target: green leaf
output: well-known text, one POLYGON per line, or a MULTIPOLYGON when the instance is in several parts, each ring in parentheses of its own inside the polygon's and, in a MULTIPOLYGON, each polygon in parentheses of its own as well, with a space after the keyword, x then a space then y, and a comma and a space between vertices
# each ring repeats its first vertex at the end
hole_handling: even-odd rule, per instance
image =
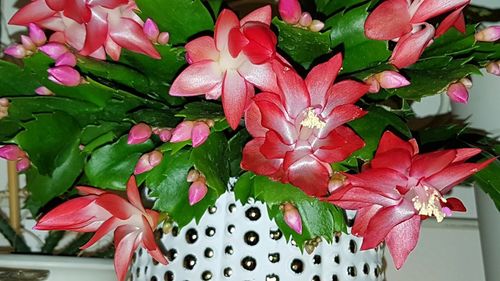
POLYGON ((405 99, 418 100, 426 96, 429 96, 441 93, 446 90, 449 85, 450 84, 472 74, 480 74, 479 68, 477 66, 470 64, 462 64, 458 61, 454 61, 447 66, 443 68, 423 69, 419 69, 418 65, 413 69, 409 69, 405 70, 405 76, 408 77, 411 83, 410 85, 399 89, 387 90, 391 93, 405 99))
POLYGON ((22 125, 17 122, 8 118, 2 118, 4 119, 0 119, 0 142, 5 142, 9 141, 15 137, 19 132, 23 130, 22 125))
POLYGON ((53 114, 44 114, 36 115, 34 120, 23 124, 24 131, 17 135, 16 141, 23 150, 27 152, 33 165, 36 166, 41 174, 50 176, 55 169, 66 161, 66 158, 71 151, 78 148, 79 144, 80 128, 78 122, 68 115, 61 112, 57 112, 53 114))
POLYGON ((153 149, 154 146, 151 140, 141 144, 131 145, 127 144, 128 135, 125 135, 113 144, 107 145, 96 150, 92 153, 90 158, 85 167, 85 172, 89 185, 107 189, 112 189, 125 190, 127 181, 133 173, 136 164, 141 155, 153 149))
POLYGON ((242 150, 245 145, 250 139, 250 134, 244 128, 235 135, 229 140, 229 157, 231 172, 231 176, 235 177, 239 175, 241 171, 240 165, 242 158, 242 150))
POLYGON ((334 232, 345 232, 346 228, 343 210, 329 203, 320 201, 307 195, 297 188, 291 185, 272 181, 266 177, 260 176, 255 176, 253 185, 254 193, 252 196, 257 200, 264 202, 268 207, 270 216, 276 220, 276 222, 286 238, 292 237, 299 247, 303 247, 305 242, 316 237, 322 237, 328 241, 332 241, 334 232), (301 214, 303 230, 301 235, 292 230, 285 222, 280 207, 284 202, 289 202, 294 204, 301 214))
POLYGON ((351 7, 362 3, 368 1, 366 0, 345 0, 341 1, 337 0, 315 0, 317 11, 328 16, 332 14, 337 11, 351 7))
POLYGON ((215 17, 216 16, 219 14, 223 1, 224 0, 206 0, 208 3, 215 17))
POLYGON ((394 132, 398 132, 403 135, 409 138, 411 137, 411 133, 407 126, 407 124, 396 114, 377 106, 373 106, 368 109, 368 114, 361 118, 348 123, 351 127, 366 143, 365 147, 353 153, 349 159, 358 158, 367 161, 371 160, 378 146, 381 137, 386 130, 390 130, 394 132))
POLYGON ((254 179, 255 175, 251 172, 247 172, 245 173, 239 177, 234 187, 235 198, 243 204, 247 203, 252 195, 255 193, 253 189, 254 185, 254 179))
POLYGON ((167 0, 136 0, 136 4, 141 12, 140 15, 143 19, 152 18, 158 25, 161 31, 168 31, 170 34, 170 43, 174 45, 187 42, 193 35, 206 31, 212 30, 214 23, 209 12, 200 0, 167 0))
POLYGON ((215 132, 217 133, 212 133, 204 144, 192 150, 191 158, 197 170, 198 170, 206 177, 208 186, 216 192, 216 196, 225 192, 230 175, 229 156, 228 158, 229 152, 228 143, 226 138, 223 133, 215 132))
POLYGON ((130 114, 131 118, 137 123, 143 122, 149 124, 150 126, 163 128, 168 127, 172 128, 176 126, 177 124, 181 122, 181 118, 176 118, 172 110, 166 108, 161 110, 148 108, 142 108, 136 111, 135 111, 130 114))
POLYGON ((312 31, 292 26, 274 17, 273 24, 279 29, 278 43, 278 47, 292 59, 301 65, 307 70, 313 62, 318 58, 330 52, 330 41, 328 33, 312 32, 312 31))
POLYGON ((372 40, 365 37, 364 30, 364 23, 368 15, 368 10, 370 3, 355 8, 344 13, 337 14, 330 18, 325 22, 325 26, 331 28, 330 35, 332 48, 340 48, 343 52, 344 57, 343 66, 343 72, 348 73, 372 67, 382 62, 386 61, 391 54, 386 41, 372 40))
POLYGON ((470 52, 478 46, 475 46, 476 41, 474 37, 476 27, 473 25, 468 25, 465 34, 464 34, 453 28, 449 30, 444 34, 436 39, 424 52, 421 57, 426 58, 440 56, 449 56, 462 54, 470 52))
POLYGON ((15 254, 16 253, 29 253, 32 251, 31 250, 27 244, 22 236, 16 233, 16 231, 12 228, 7 219, 3 214, 4 213, 0 213, 0 232, 10 244, 14 249, 15 254))
POLYGON ((217 103, 203 101, 199 102, 194 102, 186 104, 184 109, 175 115, 178 117, 183 117, 187 120, 212 119, 211 120, 217 121, 225 118, 223 109, 221 105, 217 103))
POLYGON ((474 178, 484 192, 488 194, 491 198, 495 204, 498 210, 500 211, 500 177, 498 176, 500 173, 500 160, 496 160, 490 165, 474 175, 474 178))
POLYGON ((36 95, 34 91, 36 88, 40 86, 37 81, 33 80, 30 72, 23 69, 17 65, 4 60, 0 60, 0 97, 9 96, 32 96, 36 95), (19 81, 23 81, 23 83, 19 83, 19 81))

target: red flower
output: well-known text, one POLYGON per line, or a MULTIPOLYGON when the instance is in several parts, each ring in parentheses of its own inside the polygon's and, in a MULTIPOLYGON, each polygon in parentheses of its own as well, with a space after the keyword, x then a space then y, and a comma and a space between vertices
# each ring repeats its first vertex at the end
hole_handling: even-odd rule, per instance
POLYGON ((328 182, 332 171, 329 163, 342 161, 355 151, 363 147, 364 143, 350 128, 341 125, 364 115, 365 111, 353 104, 363 95, 367 92, 368 88, 366 84, 348 80, 333 84, 342 64, 341 54, 335 56, 327 62, 319 65, 312 69, 305 81, 291 69, 276 63, 273 68, 278 78, 278 84, 279 90, 275 93, 265 92, 254 97, 247 110, 245 118, 247 129, 254 138, 245 146, 243 153, 242 168, 286 183, 290 183, 302 189, 307 193, 314 196, 321 196, 327 193, 328 182))
POLYGON ((269 61, 276 56, 275 48, 277 40, 275 35, 269 28, 271 20, 271 10, 270 5, 256 10, 239 21, 236 15, 231 10, 223 10, 216 22, 214 37, 204 36, 189 42, 186 46, 186 58, 191 65, 180 74, 170 88, 170 96, 188 96, 205 95, 207 99, 217 99, 222 96, 222 102, 227 120, 233 129, 237 127, 248 101, 254 94, 254 85, 263 90, 272 90, 276 88, 276 78, 269 61))
POLYGON ((10 24, 27 26, 31 23, 35 23, 40 26, 55 32, 52 38, 62 39, 63 43, 67 43, 84 55, 102 59, 106 59, 106 52, 113 60, 118 60, 121 52, 121 47, 156 58, 161 57, 143 31, 143 21, 133 12, 137 8, 133 0, 73 0, 69 1, 47 0, 35 0, 20 9, 10 20, 10 24))
POLYGON ((64 230, 82 232, 96 232, 89 242, 81 248, 88 248, 112 230, 114 232, 115 256, 114 263, 117 276, 120 281, 124 281, 134 251, 140 246, 144 247, 155 260, 167 265, 167 261, 156 244, 152 229, 158 225, 158 213, 143 207, 134 177, 131 177, 127 185, 127 200, 113 193, 89 187, 78 187, 79 192, 84 196, 67 201, 54 209, 40 219, 34 228, 40 230, 64 230))
POLYGON ((398 269, 402 266, 410 252, 414 249, 418 240, 421 220, 433 215, 439 223, 447 216, 451 216, 451 210, 458 211, 466 211, 461 201, 455 198, 446 198, 442 197, 463 180, 487 166, 493 159, 480 163, 465 163, 466 160, 480 153, 481 149, 459 149, 445 150, 422 154, 418 154, 418 147, 414 139, 405 142, 390 132, 386 132, 382 138, 375 156, 368 169, 359 174, 349 175, 345 185, 333 193, 327 200, 343 208, 358 210, 352 230, 353 234, 363 237, 362 250, 371 249, 385 241, 398 269))
POLYGON ((398 41, 391 58, 391 63, 400 69, 411 65, 417 61, 427 46, 432 42, 432 38, 440 36, 453 26, 462 32, 465 32, 465 25, 464 16, 462 11, 470 2, 470 0, 450 0, 446 1, 438 0, 386 0, 380 5, 370 14, 365 23, 365 33, 368 38, 379 40, 391 40, 398 41), (450 12, 452 12, 441 22, 436 31, 434 27, 426 22, 429 19, 450 12))

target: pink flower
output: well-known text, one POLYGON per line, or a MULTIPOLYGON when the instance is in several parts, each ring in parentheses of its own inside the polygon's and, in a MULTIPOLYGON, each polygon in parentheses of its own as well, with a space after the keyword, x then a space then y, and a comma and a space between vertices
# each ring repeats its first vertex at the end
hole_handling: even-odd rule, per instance
POLYGON ((161 32, 160 34, 160 31, 157 25, 153 20, 149 19, 147 19, 144 24, 143 29, 145 34, 151 42, 158 44, 165 45, 168 43, 169 39, 170 36, 168 32, 161 32))
POLYGON ((190 185, 189 190, 189 202, 190 206, 192 206, 196 204, 203 199, 206 195, 208 191, 208 189, 204 180, 197 180, 190 185))
POLYGON ((494 42, 500 40, 500 26, 490 26, 480 31, 475 34, 475 38, 477 41, 490 42, 494 42))
POLYGON ((16 168, 17 172, 22 172, 26 170, 30 167, 31 163, 27 154, 16 145, 5 145, 1 147, 0 148, 0 158, 2 158, 9 161, 16 161, 16 168))
POLYGON ((156 150, 149 153, 142 155, 138 161, 134 170, 134 174, 137 175, 150 171, 154 168, 160 164, 163 158, 163 154, 159 151, 156 151, 156 150))
POLYGON ((143 21, 135 13, 136 6, 133 0, 109 0, 93 1, 89 0, 69 1, 39 0, 34 0, 19 10, 10 20, 9 24, 28 26, 31 22, 43 28, 54 31, 56 35, 84 55, 102 59, 106 59, 106 52, 113 60, 119 60, 122 47, 130 50, 156 58, 161 57, 142 30, 143 21))
POLYGON ((351 175, 346 175, 348 179, 345 185, 333 193, 327 200, 343 208, 357 210, 357 215, 352 230, 353 234, 363 237, 363 243, 361 250, 374 248, 384 241, 388 248, 398 269, 402 266, 410 252, 414 249, 418 240, 421 220, 433 216, 439 222, 449 215, 451 210, 460 211, 465 211, 465 207, 458 199, 452 198, 445 199, 444 195, 463 180, 487 166, 493 159, 480 163, 466 163, 465 161, 481 152, 481 149, 459 149, 445 150, 422 154, 418 154, 418 147, 414 138, 407 142, 400 139, 388 130, 382 138, 375 156, 368 168, 359 174, 351 175))
POLYGON ((55 42, 51 42, 44 45, 38 49, 47 55, 54 60, 56 60, 61 56, 69 52, 68 48, 64 45, 60 43, 55 42))
POLYGON ((15 58, 21 59, 25 57, 27 54, 26 50, 24 46, 19 44, 15 44, 8 47, 4 50, 4 53, 15 58))
POLYGON ((247 103, 254 94, 254 85, 264 90, 273 90, 276 86, 276 79, 270 62, 276 56, 275 47, 277 40, 275 34, 270 30, 271 12, 270 6, 266 6, 255 11, 248 15, 240 21, 232 11, 223 10, 216 22, 214 38, 206 36, 195 39, 186 45, 186 58, 191 65, 181 73, 173 83, 170 89, 170 96, 191 96, 204 95, 208 99, 217 99, 221 96, 225 114, 229 124, 233 129, 237 127, 242 116, 247 103))
POLYGON ((403 76, 397 72, 393 71, 383 71, 368 78, 366 81, 370 86, 369 93, 378 93, 380 90, 380 88, 387 89, 391 89, 404 87, 410 85, 410 82, 403 76))
POLYGON ((181 142, 189 140, 192 140, 193 147, 197 147, 203 144, 208 138, 210 134, 210 128, 206 121, 183 121, 173 130, 171 136, 170 141, 174 143, 181 142))
POLYGON ((435 0, 386 0, 381 4, 370 14, 365 23, 365 34, 369 39, 384 40, 392 40, 397 42, 390 61, 398 68, 404 68, 416 62, 434 37, 440 36, 453 26, 462 32, 465 32, 465 23, 462 10, 469 4, 470 0, 451 0, 447 1, 435 0), (441 23, 436 29, 426 21, 434 17, 451 12, 441 23))
POLYGON ((302 189, 308 194, 314 196, 322 196, 328 192, 328 184, 332 171, 330 164, 344 160, 355 151, 365 146, 363 140, 344 124, 364 115, 365 111, 353 104, 367 92, 368 88, 366 84, 348 80, 333 84, 342 64, 341 54, 335 56, 327 62, 319 65, 312 69, 305 81, 290 68, 275 64, 275 71, 278 78, 279 91, 275 93, 266 92, 255 96, 246 111, 245 119, 247 131, 255 138, 245 145, 243 152, 242 168, 260 175, 264 175, 285 183, 290 183, 302 189))
POLYGON ((297 24, 301 18, 302 12, 301 6, 298 0, 279 0, 279 7, 278 5, 280 17, 287 23, 290 24, 297 24))
POLYGON ((168 263, 156 244, 154 236, 153 229, 157 227, 159 213, 144 208, 137 187, 135 178, 131 177, 127 185, 127 200, 113 193, 89 187, 76 187, 83 196, 68 201, 60 205, 41 218, 34 228, 38 230, 64 230, 80 232, 97 232, 82 249, 88 248, 110 232, 114 232, 115 256, 114 263, 118 280, 124 281, 134 251, 140 246, 145 248, 154 259, 163 264, 168 263))
POLYGON ((55 66, 68 66, 75 67, 77 63, 77 61, 76 57, 73 53, 69 52, 67 52, 58 57, 55 62, 55 66))
POLYGON ((498 61, 493 61, 495 62, 490 62, 486 67, 487 72, 494 75, 499 76, 500 76, 500 62, 498 61))
POLYGON ((127 143, 130 145, 136 144, 140 144, 145 142, 151 137, 152 133, 152 128, 148 125, 144 123, 141 123, 134 125, 131 129, 129 133, 127 143))
POLYGON ((36 46, 40 46, 44 45, 47 41, 47 37, 46 37, 45 33, 40 27, 33 23, 29 23, 28 25, 29 29, 29 37, 33 42, 36 46))
POLYGON ((447 90, 447 94, 449 97, 453 102, 466 104, 468 103, 469 95, 467 87, 461 82, 457 82, 450 85, 449 85, 447 90))
POLYGON ((69 66, 56 66, 48 69, 49 76, 48 79, 58 84, 71 87, 76 86, 78 86, 81 82, 81 77, 79 72, 75 69, 69 66))
POLYGON ((283 215, 285 223, 296 232, 299 234, 302 234, 302 221, 301 216, 299 212, 295 206, 289 203, 285 203, 282 207, 283 215))
POLYGON ((35 93, 41 96, 51 96, 55 94, 49 89, 43 86, 42 86, 35 89, 35 93))

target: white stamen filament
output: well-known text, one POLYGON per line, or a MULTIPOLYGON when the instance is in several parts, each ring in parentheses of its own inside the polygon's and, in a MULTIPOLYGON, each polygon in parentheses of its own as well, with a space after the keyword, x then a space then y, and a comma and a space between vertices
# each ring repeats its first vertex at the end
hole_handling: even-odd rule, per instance
POLYGON ((306 117, 303 120, 300 124, 303 126, 313 129, 315 128, 320 129, 324 128, 326 125, 326 123, 319 118, 317 114, 312 110, 314 109, 308 109, 306 117))

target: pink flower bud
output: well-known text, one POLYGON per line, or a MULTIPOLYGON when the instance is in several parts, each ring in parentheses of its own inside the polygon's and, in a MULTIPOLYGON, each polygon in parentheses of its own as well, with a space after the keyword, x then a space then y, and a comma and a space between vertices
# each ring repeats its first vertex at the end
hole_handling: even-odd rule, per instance
POLYGON ((367 79, 366 79, 365 83, 369 85, 368 93, 378 93, 380 90, 380 84, 377 79, 373 76, 371 76, 367 79))
POLYGON ((299 212, 296 207, 289 203, 285 203, 283 206, 283 214, 286 224, 296 232, 300 234, 302 234, 302 223, 301 216, 299 212))
POLYGON ((184 121, 177 125, 177 127, 173 130, 172 135, 170 141, 174 143, 186 141, 190 139, 192 134, 194 123, 193 121, 184 121))
POLYGON ((477 41, 490 42, 494 42, 500 39, 500 26, 490 26, 480 31, 475 34, 475 38, 477 41))
POLYGON ((201 145, 207 140, 209 135, 210 135, 210 129, 208 125, 204 122, 200 121, 196 122, 195 123, 192 130, 192 143, 193 147, 197 147, 201 145))
POLYGON ((144 123, 140 123, 135 125, 131 128, 131 129, 128 136, 128 141, 126 142, 130 145, 136 144, 140 144, 145 142, 151 137, 152 133, 152 128, 148 125, 144 123))
POLYGON ((41 96, 53 96, 54 94, 51 90, 43 86, 42 86, 35 89, 35 93, 41 96))
POLYGON ((403 76, 397 72, 393 71, 383 71, 383 72, 376 74, 375 77, 378 81, 379 82, 381 87, 385 89, 390 89, 399 88, 410 85, 410 82, 403 76))
POLYGON ((471 89, 473 85, 472 81, 469 78, 465 77, 463 78, 459 81, 459 82, 463 84, 464 84, 464 85, 467 89, 471 89))
POLYGON ((447 94, 452 101, 454 102, 466 104, 468 103, 469 94, 467 89, 465 85, 462 83, 458 82, 450 85, 447 90, 447 94))
POLYGON ((322 30, 324 28, 325 24, 321 21, 317 20, 313 20, 309 28, 312 32, 318 32, 322 30))
POLYGON ((58 43, 51 42, 39 47, 40 52, 41 51, 50 57, 55 60, 68 51, 67 47, 65 45, 58 43))
POLYGON ((143 30, 148 39, 152 41, 153 42, 157 42, 158 37, 160 33, 159 29, 156 23, 152 20, 148 18, 145 22, 143 28, 143 30))
POLYGON ((200 172, 194 169, 188 172, 187 179, 186 177, 187 182, 193 182, 197 181, 200 177, 201 176, 200 172))
POLYGON ((172 136, 172 132, 168 129, 161 129, 158 134, 159 137, 162 142, 166 142, 170 141, 170 140, 172 136))
POLYGON ((298 0, 279 0, 279 13, 281 17, 286 23, 291 24, 295 24, 299 22, 302 12, 300 4, 298 0))
POLYGON ((8 107, 10 104, 9 100, 6 98, 0 98, 0 107, 8 107))
POLYGON ((26 154, 16 145, 6 145, 2 147, 0 147, 0 158, 11 161, 15 161, 18 160, 26 154))
POLYGON ((30 37, 23 35, 21 35, 21 42, 24 49, 28 51, 36 51, 37 47, 33 41, 32 41, 30 37))
POLYGON ((76 57, 73 53, 69 52, 66 52, 57 58, 55 64, 57 66, 70 66, 72 67, 76 66, 77 62, 76 57))
POLYGON ((30 23, 29 26, 29 36, 34 43, 38 46, 41 46, 45 44, 47 40, 47 38, 43 30, 35 24, 34 23, 30 23))
POLYGON ((169 32, 161 32, 158 37, 158 40, 157 40, 160 45, 164 45, 168 44, 170 37, 170 36, 169 32))
POLYGON ((16 164, 16 169, 18 173, 20 173, 27 170, 31 165, 30 159, 26 157, 22 157, 16 164))
POLYGON ((301 26, 305 27, 309 27, 312 23, 313 20, 311 14, 307 12, 303 12, 300 18, 299 23, 301 26))
POLYGON ((500 76, 500 63, 498 62, 490 62, 486 67, 487 72, 494 75, 499 76, 500 76))
POLYGON ((66 86, 70 86, 70 87, 79 85, 81 82, 81 77, 79 72, 73 68, 69 66, 55 66, 57 67, 50 68, 47 70, 49 74, 49 80, 53 81, 55 83, 66 86))
POLYGON ((152 170, 152 169, 160 164, 163 158, 163 154, 161 152, 157 151, 152 151, 152 152, 142 155, 138 161, 135 167, 134 172, 135 175, 141 174, 152 170))
POLYGON ((21 45, 16 44, 8 47, 4 50, 4 54, 6 54, 15 58, 21 59, 25 57, 26 55, 26 49, 21 45))
POLYGON ((201 201, 206 195, 208 191, 208 189, 204 181, 196 181, 191 184, 191 185, 189 189, 189 204, 192 206, 201 201))

